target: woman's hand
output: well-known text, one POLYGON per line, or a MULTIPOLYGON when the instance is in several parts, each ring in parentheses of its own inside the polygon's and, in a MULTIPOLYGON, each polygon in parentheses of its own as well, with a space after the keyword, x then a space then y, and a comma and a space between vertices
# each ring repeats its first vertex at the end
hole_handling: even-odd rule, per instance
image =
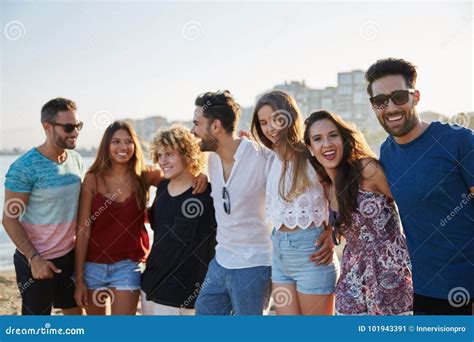
POLYGON ((76 280, 75 291, 75 298, 76 302, 79 307, 84 308, 88 306, 88 290, 83 280, 76 280))

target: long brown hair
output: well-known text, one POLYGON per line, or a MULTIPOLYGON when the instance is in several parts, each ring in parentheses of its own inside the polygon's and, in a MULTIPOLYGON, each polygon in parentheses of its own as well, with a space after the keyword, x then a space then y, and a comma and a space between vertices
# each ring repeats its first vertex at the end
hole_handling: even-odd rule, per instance
POLYGON ((142 149, 139 140, 135 131, 131 125, 124 121, 116 121, 107 127, 102 138, 95 160, 87 172, 98 176, 103 175, 106 171, 111 169, 111 165, 110 146, 113 135, 120 129, 126 130, 130 135, 135 146, 133 157, 128 161, 128 166, 132 176, 134 184, 133 188, 136 195, 137 203, 141 209, 145 209, 148 198, 148 194, 149 185, 146 180, 144 173, 146 166, 142 149))
POLYGON ((288 93, 278 90, 273 90, 263 95, 258 101, 254 110, 252 121, 251 130, 252 134, 256 141, 270 149, 274 149, 283 162, 283 168, 279 184, 279 196, 289 202, 307 189, 310 183, 307 173, 307 164, 308 152, 303 142, 303 127, 302 116, 295 100, 288 93), (258 113, 261 108, 268 104, 274 112, 272 115, 281 129, 281 138, 275 145, 265 136, 261 128, 258 113), (289 192, 285 195, 285 181, 290 163, 292 164, 293 172, 291 186, 289 192))
MULTIPOLYGON (((339 115, 322 110, 322 111, 313 112, 305 121, 305 125, 304 140, 306 145, 310 147, 310 128, 315 122, 326 119, 334 123, 342 138, 343 144, 343 153, 341 161, 337 168, 337 173, 335 182, 339 215, 335 225, 339 228, 350 225, 352 220, 352 214, 357 208, 357 200, 360 183, 362 176, 362 169, 361 160, 365 158, 376 160, 376 156, 367 143, 361 132, 353 125, 343 120, 339 115)), ((310 161, 324 182, 331 185, 331 180, 323 166, 319 163, 315 157, 310 157, 310 161)))

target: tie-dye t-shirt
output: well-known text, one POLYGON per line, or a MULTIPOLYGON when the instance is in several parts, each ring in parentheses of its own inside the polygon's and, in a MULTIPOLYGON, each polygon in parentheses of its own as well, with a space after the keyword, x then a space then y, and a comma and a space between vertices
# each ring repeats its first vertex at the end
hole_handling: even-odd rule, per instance
POLYGON ((56 163, 42 155, 37 149, 33 148, 17 159, 10 167, 5 178, 5 188, 11 192, 29 193, 29 199, 26 209, 20 219, 32 243, 43 258, 50 259, 61 257, 71 251, 74 247, 74 242, 76 222, 83 168, 82 158, 78 153, 72 150, 67 150, 67 160, 61 164, 56 163))

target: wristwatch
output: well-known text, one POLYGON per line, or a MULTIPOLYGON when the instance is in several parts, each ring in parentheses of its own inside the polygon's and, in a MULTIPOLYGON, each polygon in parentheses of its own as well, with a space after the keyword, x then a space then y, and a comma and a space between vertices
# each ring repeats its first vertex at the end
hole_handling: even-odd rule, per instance
POLYGON ((28 264, 31 268, 31 263, 32 261, 35 257, 40 255, 40 253, 36 251, 32 254, 32 256, 28 258, 28 264))

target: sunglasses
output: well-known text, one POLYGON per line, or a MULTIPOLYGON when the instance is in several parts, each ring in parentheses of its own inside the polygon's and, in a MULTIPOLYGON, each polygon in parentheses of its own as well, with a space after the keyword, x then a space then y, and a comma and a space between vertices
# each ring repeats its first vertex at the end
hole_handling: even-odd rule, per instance
POLYGON ((409 94, 415 93, 415 89, 408 89, 406 90, 397 90, 388 95, 382 94, 372 97, 370 99, 371 104, 376 108, 380 108, 388 105, 390 98, 392 102, 396 105, 403 105, 407 103, 409 99, 409 94))
POLYGON ((226 188, 225 186, 223 189, 223 196, 222 194, 224 210, 226 214, 230 215, 231 211, 230 198, 229 194, 226 188))
POLYGON ((59 126, 63 127, 65 133, 70 133, 74 131, 76 129, 79 131, 81 131, 83 127, 83 122, 80 122, 74 125, 75 124, 63 124, 52 122, 48 122, 52 125, 55 126, 59 126))

